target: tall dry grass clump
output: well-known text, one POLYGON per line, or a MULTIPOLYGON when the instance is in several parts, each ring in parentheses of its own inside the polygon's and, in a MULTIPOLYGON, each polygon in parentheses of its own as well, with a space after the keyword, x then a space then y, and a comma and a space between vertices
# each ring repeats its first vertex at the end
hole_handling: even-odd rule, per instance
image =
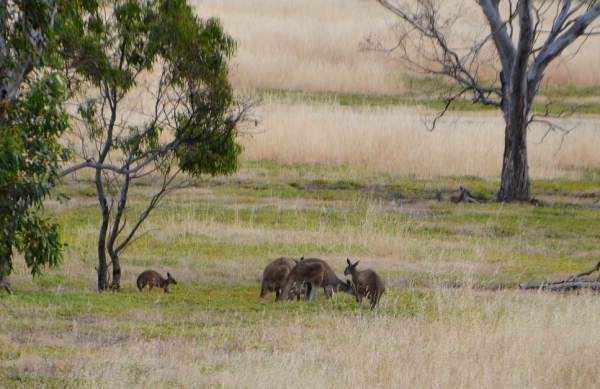
MULTIPOLYGON (((363 165, 374 171, 385 171, 399 175, 424 177, 472 175, 482 177, 498 177, 500 173, 504 140, 504 122, 499 113, 449 113, 438 123, 434 131, 427 131, 423 121, 432 114, 416 108, 402 107, 348 107, 336 105, 288 104, 284 102, 269 101, 264 104, 264 132, 242 139, 245 149, 241 158, 248 160, 271 159, 290 163, 363 165)), ((600 154, 596 152, 600 144, 600 133, 595 119, 573 119, 568 125, 576 129, 564 138, 561 133, 551 132, 544 138, 546 128, 533 125, 529 137, 529 158, 532 178, 565 177, 580 168, 595 168, 600 165, 600 154)))

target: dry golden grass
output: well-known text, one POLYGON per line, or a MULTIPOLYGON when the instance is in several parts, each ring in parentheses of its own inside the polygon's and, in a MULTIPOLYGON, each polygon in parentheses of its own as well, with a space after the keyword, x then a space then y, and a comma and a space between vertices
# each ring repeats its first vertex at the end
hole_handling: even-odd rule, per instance
MULTIPOLYGON (((594 333, 600 318, 600 301, 595 293, 538 293, 512 288, 494 292, 480 289, 482 278, 488 279, 523 260, 525 253, 536 263, 529 265, 543 274, 544 268, 538 264, 547 251, 578 251, 579 256, 597 256, 593 232, 583 241, 569 234, 569 228, 556 228, 557 238, 544 239, 546 231, 531 220, 568 209, 520 208, 490 204, 463 206, 420 200, 400 205, 356 197, 349 192, 336 201, 314 197, 267 195, 268 189, 251 193, 228 183, 185 190, 168 199, 143 228, 151 231, 122 256, 123 274, 121 293, 94 293, 95 238, 99 224, 93 201, 80 195, 72 204, 48 203, 48 209, 71 221, 65 224, 69 246, 63 266, 32 281, 20 257, 11 279, 15 296, 0 295, 0 387, 90 388, 217 387, 229 388, 300 387, 330 388, 338 386, 419 388, 598 387, 598 372, 592 362, 600 356, 600 341, 594 333), (314 303, 295 302, 275 303, 272 293, 264 300, 258 300, 260 272, 273 257, 264 254, 269 247, 283 255, 314 255, 326 259, 341 277, 346 252, 360 252, 361 265, 384 274, 388 288, 377 311, 361 310, 351 296, 339 294, 331 301, 321 297, 314 303), (135 276, 146 267, 171 272, 178 281, 169 296, 159 291, 140 293, 134 287, 135 276), (264 209, 298 210, 296 218, 309 218, 312 210, 320 211, 315 224, 305 223, 296 229, 260 210, 264 209), (324 252, 299 253, 294 249, 310 242, 324 252), (498 227, 517 229, 511 236, 497 237, 498 227), (440 286, 457 278, 463 287, 451 289, 440 286), (494 224, 498 218, 508 223, 521 218, 528 225, 494 224), (218 250, 226 244, 232 249, 223 260, 218 250), (448 233, 434 234, 436 227, 448 233)), ((132 207, 148 199, 148 186, 135 186, 132 207)), ((257 184, 261 172, 241 172, 257 184)), ((275 189, 280 177, 273 177, 270 182, 275 189)), ((555 259, 563 264, 576 259, 555 259)), ((555 216, 559 223, 570 217, 555 216)), ((579 212, 597 212, 591 207, 579 212)))
MULTIPOLYGON (((245 147, 242 157, 246 160, 271 159, 290 163, 363 165, 373 171, 384 171, 405 176, 427 177, 471 175, 490 178, 500 177, 504 138, 504 123, 499 114, 479 113, 447 114, 438 124, 434 131, 427 131, 421 119, 433 114, 415 108, 399 107, 383 108, 361 107, 346 107, 334 105, 288 104, 284 102, 267 101, 263 108, 263 132, 242 140, 245 147)), ((563 177, 571 175, 578 176, 580 168, 595 168, 600 165, 600 136, 596 118, 572 119, 566 126, 577 128, 564 138, 561 133, 552 132, 540 143, 546 128, 533 125, 529 135, 529 155, 530 173, 533 178, 546 178, 563 177)))
MULTIPOLYGON (((220 18, 225 28, 239 43, 238 53, 234 62, 233 79, 236 86, 242 88, 275 88, 314 91, 333 91, 363 93, 395 93, 403 90, 401 78, 406 69, 393 55, 360 52, 360 42, 369 35, 376 39, 383 39, 391 48, 394 38, 389 28, 395 21, 393 15, 373 0, 314 0, 292 1, 270 0, 193 0, 197 13, 203 18, 216 16, 220 18)), ((591 38, 573 58, 579 47, 575 46, 565 51, 563 59, 552 63, 547 70, 546 80, 553 85, 567 83, 578 86, 600 85, 600 72, 596 71, 600 58, 600 40, 591 38)), ((452 39, 471 41, 475 33, 482 37, 486 29, 481 26, 482 15, 478 6, 467 1, 462 1, 466 7, 456 29, 452 30, 452 39)), ((448 1, 446 5, 455 9, 458 2, 448 1)))
MULTIPOLYGON (((392 41, 389 28, 394 21, 392 15, 374 1, 322 0, 291 1, 269 0, 205 0, 193 2, 200 17, 218 16, 225 28, 240 43, 232 72, 234 84, 239 88, 267 88, 385 94, 404 91, 401 78, 406 69, 390 54, 359 52, 359 44, 367 35, 392 41)), ((269 100, 264 108, 262 133, 243 141, 246 147, 242 159, 251 160, 266 158, 289 162, 366 165, 369 169, 420 177, 468 175, 499 177, 503 147, 503 123, 499 115, 481 114, 448 115, 434 132, 425 131, 418 112, 402 107, 382 109, 288 104, 269 100)), ((578 175, 574 170, 599 166, 600 157, 596 151, 600 145, 600 136, 594 119, 573 121, 578 127, 561 146, 562 136, 553 132, 541 145, 536 145, 545 130, 534 126, 530 135, 530 158, 531 176, 535 178, 549 178, 578 175)), ((600 73, 595 70, 600 54, 600 39, 590 39, 577 55, 566 61, 574 53, 575 47, 565 52, 565 60, 556 61, 548 68, 546 80, 549 84, 600 85, 600 73)), ((465 3, 467 7, 453 38, 462 39, 470 34, 481 34, 480 11, 476 5, 465 3)))
POLYGON ((402 90, 400 83, 400 71, 396 63, 383 54, 359 52, 359 42, 374 29, 387 32, 387 22, 383 16, 383 9, 368 1, 346 1, 342 0, 324 1, 313 0, 300 2, 271 0, 211 0, 207 1, 192 1, 201 17, 218 16, 229 34, 240 43, 232 72, 234 84, 241 88, 276 88, 315 91, 329 90, 366 93, 395 93, 402 90))
MULTIPOLYGON (((170 311, 181 318, 174 320, 153 312, 152 307, 129 312, 127 319, 84 314, 71 318, 59 319, 60 331, 50 328, 35 316, 46 316, 48 309, 27 311, 9 300, 3 311, 9 310, 29 322, 19 332, 3 333, 0 338, 5 353, 14 352, 16 342, 21 350, 29 348, 43 350, 44 356, 22 353, 12 361, 0 360, 0 370, 17 368, 29 375, 62 378, 73 387, 145 388, 151 387, 292 388, 329 388, 339 386, 401 388, 499 388, 516 387, 599 388, 597 367, 592 363, 600 357, 600 341, 596 335, 597 324, 600 319, 600 302, 596 295, 573 295, 566 297, 543 293, 485 292, 439 289, 433 293, 429 306, 436 314, 424 314, 425 306, 416 306, 414 318, 405 314, 394 316, 360 310, 338 313, 333 308, 347 297, 339 296, 324 304, 321 312, 311 313, 285 308, 296 303, 281 304, 277 312, 252 325, 244 325, 245 319, 232 313, 226 322, 220 323, 207 311, 194 313, 180 306, 170 311), (143 331, 161 334, 164 320, 170 323, 169 332, 163 336, 142 336, 143 331), (171 331, 186 333, 192 329, 196 336, 174 336, 171 331)), ((382 310, 398 303, 396 294, 392 291, 382 300, 382 310)), ((147 304, 164 305, 167 300, 156 293, 147 304)), ((0 315, 0 326, 12 322, 8 315, 0 315)), ((419 291, 407 291, 416 296, 419 291)))

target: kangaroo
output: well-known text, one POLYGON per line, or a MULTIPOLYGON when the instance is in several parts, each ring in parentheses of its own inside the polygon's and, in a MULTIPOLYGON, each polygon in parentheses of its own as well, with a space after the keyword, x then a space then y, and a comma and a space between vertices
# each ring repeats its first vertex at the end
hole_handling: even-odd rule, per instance
MULTIPOLYGON (((295 282, 292 287, 287 298, 292 301, 295 297, 299 302, 301 296, 306 296, 307 288, 307 284, 303 282, 301 283, 295 282)), ((334 288, 330 285, 325 287, 324 288, 326 298, 332 298, 334 295, 334 288)))
POLYGON ((307 286, 305 283, 299 282, 294 282, 294 283, 290 290, 288 297, 289 300, 293 300, 295 297, 299 302, 301 296, 306 296, 307 286))
MULTIPOLYGON (((264 298, 267 292, 275 292, 277 298, 280 296, 282 285, 291 269, 296 265, 296 261, 291 258, 285 257, 280 257, 268 264, 265 268, 263 272, 262 278, 260 298, 264 298)), ((293 299, 294 295, 290 298, 293 299)))
POLYGON ((276 301, 282 301, 284 297, 288 295, 294 283, 306 283, 306 288, 305 301, 314 301, 317 296, 318 287, 323 287, 327 297, 331 297, 333 291, 342 291, 354 295, 354 289, 349 280, 345 282, 338 278, 329 265, 321 259, 315 258, 303 258, 290 271, 286 279, 282 288, 282 292, 276 301))
POLYGON ((146 270, 141 273, 138 277, 136 282, 140 293, 147 284, 149 287, 149 294, 155 285, 164 289, 165 293, 170 293, 169 286, 171 284, 177 284, 177 281, 167 271, 167 278, 165 279, 157 272, 153 270, 146 270))
POLYGON ((378 303, 385 290, 385 283, 382 277, 374 271, 370 269, 367 269, 360 272, 356 270, 356 267, 360 261, 352 264, 349 258, 347 260, 348 265, 344 271, 344 275, 352 275, 352 281, 355 287, 355 294, 357 302, 362 305, 362 297, 367 297, 370 301, 370 309, 372 310, 378 303))
POLYGON ((473 197, 472 193, 465 187, 461 185, 460 187, 461 191, 460 194, 453 194, 450 198, 450 202, 455 203, 479 203, 479 201, 475 200, 473 197))

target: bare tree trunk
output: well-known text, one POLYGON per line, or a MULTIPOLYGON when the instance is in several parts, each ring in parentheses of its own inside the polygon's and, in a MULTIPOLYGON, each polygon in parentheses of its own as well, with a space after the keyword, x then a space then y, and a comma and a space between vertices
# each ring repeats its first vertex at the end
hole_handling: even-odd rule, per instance
POLYGON ((104 209, 103 212, 103 220, 101 225, 99 237, 98 242, 98 265, 97 269, 98 277, 98 288, 101 292, 108 289, 108 275, 107 258, 105 249, 106 235, 106 231, 108 224, 108 217, 104 215, 104 209))
POLYGON ((8 277, 10 273, 10 268, 8 263, 3 263, 1 264, 0 265, 0 288, 1 288, 5 289, 7 293, 12 294, 11 290, 10 289, 10 282, 8 281, 8 277))
POLYGON ((506 117, 505 140, 505 146, 501 179, 501 186, 497 197, 498 201, 524 200, 528 202, 531 198, 531 190, 528 166, 527 139, 528 117, 530 109, 527 78, 528 63, 533 46, 534 30, 531 8, 533 0, 522 0, 518 3, 520 24, 520 34, 514 62, 511 68, 510 83, 508 90, 508 100, 506 117))
POLYGON ((497 198, 498 201, 505 201, 518 200, 529 201, 531 198, 531 188, 529 175, 527 147, 527 119, 525 114, 515 123, 510 122, 506 124, 505 135, 505 146, 501 179, 501 186, 497 198))
POLYGON ((98 198, 101 210, 102 218, 98 240, 97 248, 98 252, 98 265, 97 269, 98 277, 98 288, 100 292, 108 289, 108 271, 106 249, 106 240, 109 223, 109 209, 102 185, 102 170, 97 168, 96 175, 96 183, 98 198))
MULTIPOLYGON (((131 178, 130 174, 126 174, 121 189, 120 197, 113 223, 113 226, 108 237, 107 249, 110 256, 113 269, 113 275, 111 287, 116 290, 120 289, 121 269, 118 254, 125 247, 123 246, 115 247, 116 240, 125 224, 123 220, 131 178)), ((126 168, 129 169, 129 164, 125 164, 126 168)))
POLYGON ((118 256, 116 255, 112 257, 111 256, 112 270, 112 279, 111 288, 116 290, 120 289, 121 271, 121 269, 118 256))

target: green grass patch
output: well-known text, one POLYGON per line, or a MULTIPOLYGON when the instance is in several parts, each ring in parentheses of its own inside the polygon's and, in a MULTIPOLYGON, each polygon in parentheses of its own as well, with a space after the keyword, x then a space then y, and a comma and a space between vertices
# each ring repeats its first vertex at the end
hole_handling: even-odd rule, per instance
MULTIPOLYGON (((369 106, 376 107, 399 106, 411 106, 418 105, 430 109, 440 111, 446 109, 446 104, 442 97, 453 95, 462 90, 457 83, 445 81, 431 77, 419 78, 406 77, 405 82, 408 92, 392 95, 381 95, 359 94, 327 91, 323 92, 308 92, 300 90, 268 89, 259 90, 259 94, 263 97, 268 97, 292 103, 325 104, 335 104, 352 107, 369 106)), ((596 101, 600 93, 600 87, 551 86, 540 90, 536 95, 536 99, 531 109, 531 113, 558 115, 576 112, 582 114, 600 114, 600 101, 596 101)), ((465 98, 455 100, 447 107, 449 111, 483 112, 500 110, 497 106, 474 103, 470 95, 465 95, 465 98)))

